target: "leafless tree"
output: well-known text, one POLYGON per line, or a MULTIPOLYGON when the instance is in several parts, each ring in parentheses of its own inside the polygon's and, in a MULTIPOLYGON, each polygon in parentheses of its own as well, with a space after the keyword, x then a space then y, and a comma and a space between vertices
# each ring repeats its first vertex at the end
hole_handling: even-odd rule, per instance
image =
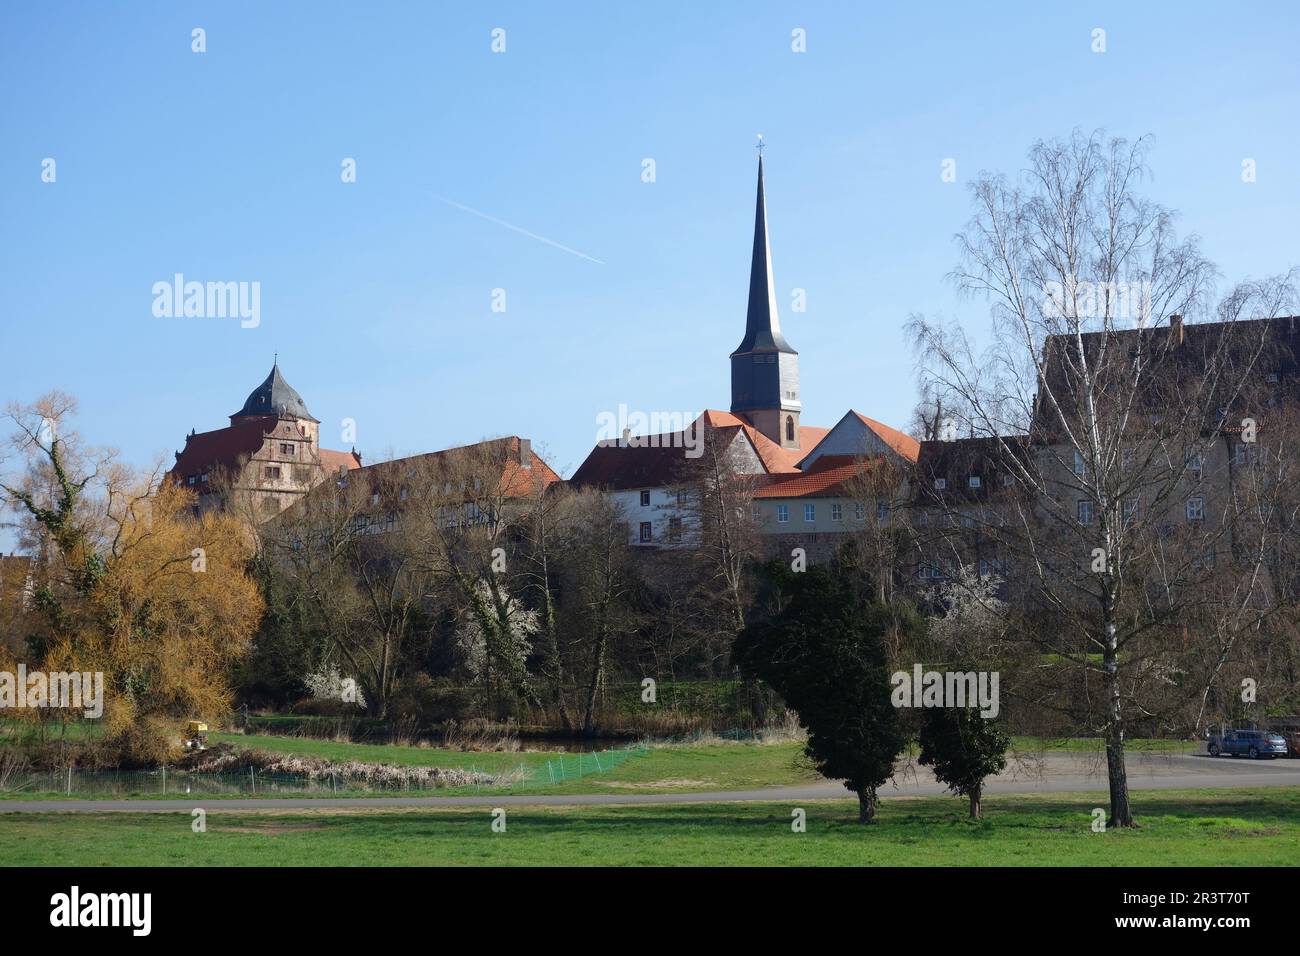
POLYGON ((980 528, 1007 549, 1019 600, 1047 623, 1038 638, 1074 677, 1075 709, 1105 738, 1112 827, 1133 825, 1123 753, 1131 721, 1148 716, 1148 703, 1176 681, 1165 640, 1192 605, 1202 606, 1216 545, 1236 527, 1237 498, 1199 493, 1203 484, 1229 477, 1212 454, 1256 407, 1252 389, 1278 361, 1275 318, 1293 305, 1291 277, 1240 286, 1212 310, 1214 267, 1200 253, 1195 239, 1177 239, 1171 212, 1139 196, 1148 143, 1075 134, 1065 142, 1040 142, 1031 150, 1029 167, 1014 184, 999 176, 982 176, 973 186, 976 214, 958 240, 963 260, 953 276, 960 289, 990 302, 992 328, 980 350, 964 329, 912 319, 925 391, 949 396, 957 434, 985 440, 1015 490, 980 528))

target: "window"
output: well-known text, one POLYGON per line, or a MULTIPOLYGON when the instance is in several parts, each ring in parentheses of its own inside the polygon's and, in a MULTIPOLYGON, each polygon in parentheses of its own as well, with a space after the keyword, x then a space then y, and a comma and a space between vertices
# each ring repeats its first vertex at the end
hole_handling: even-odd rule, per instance
POLYGON ((1122 505, 1122 516, 1125 523, 1130 523, 1138 517, 1139 511, 1139 502, 1137 498, 1131 498, 1124 501, 1122 505))
POLYGON ((865 520, 865 510, 864 506, 861 502, 857 502, 854 506, 855 513, 854 516, 856 521, 861 521, 865 520))
POLYGON ((197 480, 196 476, 188 476, 187 483, 189 485, 195 485, 197 480))
POLYGON ((938 490, 945 490, 947 486, 946 482, 946 478, 934 478, 934 488, 938 490))
POLYGON ((968 478, 968 486, 972 489, 979 489, 981 486, 981 476, 973 475, 968 478))
POLYGON ((645 507, 650 505, 650 490, 642 490, 640 493, 640 505, 645 507))
POLYGON ((831 521, 838 522, 842 521, 842 505, 838 503, 831 504, 831 521))
POLYGON ((639 526, 639 539, 641 543, 648 543, 652 541, 652 526, 651 522, 641 522, 639 526))
POLYGON ((876 504, 876 519, 883 521, 889 516, 889 503, 886 501, 881 499, 877 499, 876 504))
POLYGON ((289 456, 294 456, 296 447, 293 443, 281 442, 280 445, 280 451, 282 455, 289 456))
POLYGON ((1092 501, 1085 499, 1077 500, 1077 518, 1080 524, 1091 524, 1093 519, 1093 510, 1092 501))
POLYGON ((1188 469, 1197 480, 1201 479, 1203 473, 1204 457, 1202 453, 1195 453, 1188 457, 1187 465, 1188 469))
POLYGON ((816 510, 814 504, 805 504, 804 509, 804 518, 805 522, 815 522, 816 518, 816 510))
POLYGON ((1073 474, 1080 477, 1084 475, 1085 471, 1085 463, 1082 453, 1076 450, 1074 454, 1073 474))
POLYGON ((406 487, 402 487, 399 491, 399 500, 403 501, 407 500, 408 495, 408 491, 406 487))
POLYGON ((1234 446, 1234 462, 1238 465, 1254 464, 1258 459, 1257 449, 1248 443, 1236 443, 1234 446))
POLYGON ((281 479, 281 469, 278 467, 264 467, 264 477, 268 479, 281 479))
POLYGON ((370 500, 372 506, 379 504, 380 500, 380 494, 377 492, 372 493, 370 500))
POLYGON ((787 505, 782 504, 777 506, 777 519, 779 523, 786 523, 789 519, 789 511, 787 505))
POLYGON ((1268 374, 1266 378, 1269 384, 1275 384, 1279 381, 1279 377, 1278 373, 1274 372, 1268 374))
POLYGON ((1000 477, 1000 482, 1002 487, 1010 487, 1014 482, 1014 475, 1007 473, 1003 473, 1000 477))
POLYGON ((668 524, 668 537, 670 541, 680 541, 682 536, 682 519, 679 517, 670 517, 668 524))
POLYGON ((677 506, 680 508, 685 506, 687 502, 687 492, 684 490, 677 490, 676 497, 677 506))
POLYGON ((792 416, 787 416, 785 426, 786 441, 794 442, 794 424, 792 416))
POLYGON ((1199 521, 1204 519, 1204 504, 1203 497, 1199 496, 1195 496, 1188 499, 1186 505, 1186 517, 1188 521, 1199 521))
POLYGON ((209 473, 203 473, 199 478, 200 482, 205 484, 209 482, 209 473))

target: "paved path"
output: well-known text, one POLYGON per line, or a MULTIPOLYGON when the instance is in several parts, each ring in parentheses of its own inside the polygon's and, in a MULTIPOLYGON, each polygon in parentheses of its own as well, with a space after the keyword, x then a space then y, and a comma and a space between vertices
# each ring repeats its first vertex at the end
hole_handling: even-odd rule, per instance
MULTIPOLYGON (((83 812, 188 813, 198 805, 210 812, 355 808, 418 808, 496 806, 587 806, 719 803, 760 801, 785 802, 847 798, 852 795, 838 782, 826 781, 801 785, 744 790, 661 793, 607 793, 563 795, 450 796, 333 798, 327 796, 271 798, 208 798, 197 794, 186 800, 55 800, 33 801, 0 800, 0 813, 41 812, 83 812)), ((1272 786, 1300 786, 1300 760, 1253 761, 1193 754, 1130 754, 1126 762, 1133 791, 1197 788, 1234 788, 1272 786)), ((1021 760, 987 783, 985 794, 1096 791, 1106 789, 1105 765, 1101 755, 1049 753, 1035 760, 1021 760)), ((948 792, 922 767, 902 771, 880 792, 881 798, 938 795, 948 792)))

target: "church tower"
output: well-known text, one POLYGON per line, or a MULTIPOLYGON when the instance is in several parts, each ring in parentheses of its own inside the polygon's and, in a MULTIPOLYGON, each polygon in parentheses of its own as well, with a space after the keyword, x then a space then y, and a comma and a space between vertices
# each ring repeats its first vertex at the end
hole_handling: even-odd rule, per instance
POLYGON ((801 409, 796 351, 786 341, 780 331, 767 228, 764 188, 764 170, 760 145, 755 225, 745 337, 730 357, 732 390, 731 411, 747 420, 762 433, 785 448, 799 449, 799 422, 801 409))

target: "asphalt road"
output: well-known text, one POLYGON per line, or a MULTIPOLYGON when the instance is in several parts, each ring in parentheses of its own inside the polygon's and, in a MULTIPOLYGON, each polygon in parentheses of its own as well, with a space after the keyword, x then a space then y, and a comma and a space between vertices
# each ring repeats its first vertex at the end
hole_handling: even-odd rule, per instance
MULTIPOLYGON (((357 808, 399 808, 628 805, 716 803, 760 801, 783 802, 846 798, 852 795, 838 782, 826 781, 802 785, 745 790, 662 793, 625 793, 558 795, 376 797, 354 798, 309 797, 259 798, 208 798, 198 795, 186 800, 64 800, 26 801, 0 800, 0 813, 73 812, 187 813, 199 805, 209 812, 357 808)), ((1198 788, 1235 788, 1273 786, 1300 786, 1300 760, 1259 760, 1179 754, 1130 754, 1126 762, 1130 786, 1135 791, 1198 788)), ((1001 774, 987 782, 985 794, 1086 792, 1106 789, 1105 763, 1100 755, 1049 753, 1040 758, 1015 761, 1001 774)), ((923 767, 902 768, 880 792, 881 798, 938 795, 948 792, 923 767)))

